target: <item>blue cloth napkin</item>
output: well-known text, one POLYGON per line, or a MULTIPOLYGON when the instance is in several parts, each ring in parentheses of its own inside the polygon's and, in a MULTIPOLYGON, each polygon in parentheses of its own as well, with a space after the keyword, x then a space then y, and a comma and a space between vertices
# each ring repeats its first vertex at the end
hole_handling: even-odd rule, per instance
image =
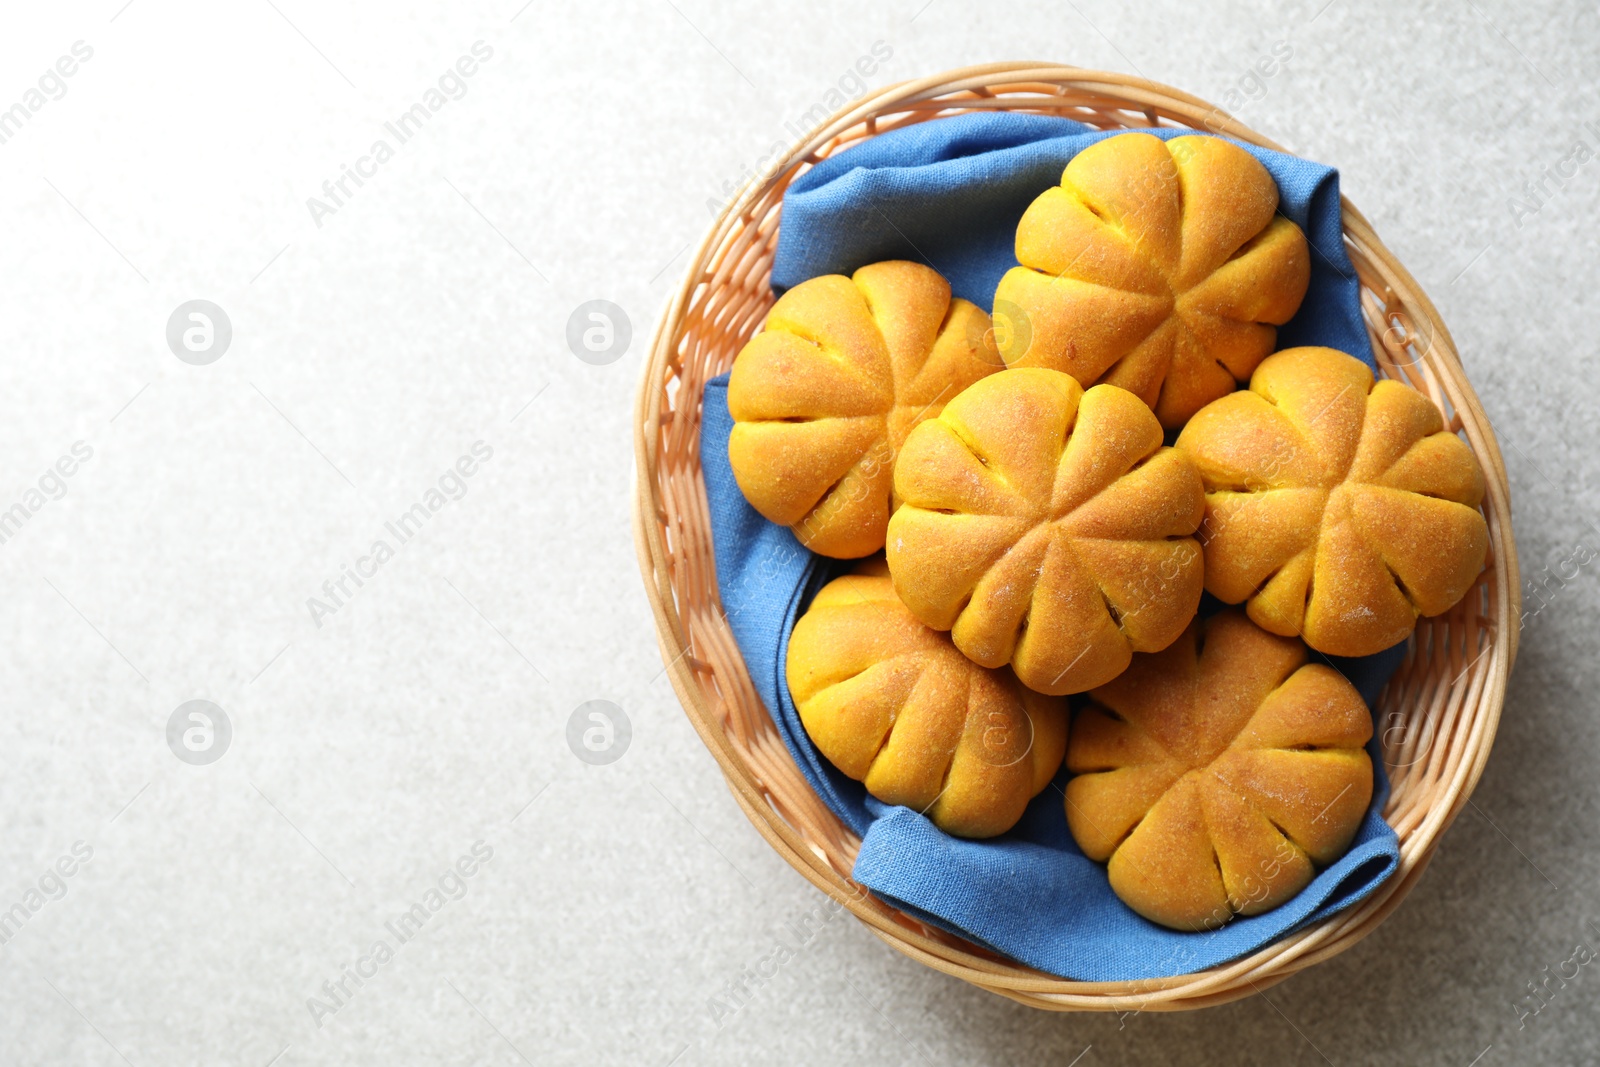
MULTIPOLYGON (((1087 981, 1138 980, 1186 974, 1234 959, 1363 899, 1395 871, 1398 840, 1379 814, 1389 791, 1376 738, 1369 746, 1375 769, 1374 798, 1350 851, 1289 902, 1263 915, 1234 920, 1217 930, 1193 934, 1166 930, 1139 917, 1113 895, 1103 866, 1083 857, 1067 829, 1062 794, 1066 773, 1032 801, 1017 827, 999 838, 973 842, 946 835, 913 810, 878 802, 821 756, 805 734, 784 677, 787 644, 795 620, 822 584, 853 566, 809 554, 788 529, 766 521, 742 498, 729 465, 727 447, 732 427, 723 375, 705 389, 701 447, 721 599, 752 678, 798 765, 824 802, 863 838, 853 877, 876 894, 909 913, 1046 972, 1087 981)), ((886 134, 822 163, 790 186, 772 280, 775 288, 892 257, 926 261, 948 277, 955 292, 987 308, 1001 274, 1015 264, 1011 243, 1017 219, 1035 196, 1054 183, 1073 154, 1107 135, 1064 119, 1001 113, 938 120, 886 134)), ((1371 359, 1354 277, 1340 238, 1337 172, 1293 157, 1252 148, 1280 185, 1281 209, 1316 245, 1310 291, 1296 318, 1281 331, 1282 345, 1325 344, 1371 359)), ((1404 644, 1370 658, 1327 660, 1355 683, 1370 707, 1403 655, 1404 644)))

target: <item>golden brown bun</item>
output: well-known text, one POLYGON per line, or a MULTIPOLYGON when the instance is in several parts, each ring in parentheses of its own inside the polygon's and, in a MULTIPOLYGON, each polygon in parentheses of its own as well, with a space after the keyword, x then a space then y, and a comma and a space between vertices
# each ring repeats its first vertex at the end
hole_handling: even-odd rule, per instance
POLYGON ((1373 768, 1363 747, 1373 734, 1370 714, 1356 689, 1333 668, 1310 662, 1300 640, 1272 635, 1253 625, 1242 613, 1231 609, 1191 628, 1164 652, 1137 656, 1127 672, 1091 694, 1093 701, 1076 716, 1066 765, 1075 776, 1066 787, 1067 824, 1086 857, 1109 864, 1110 884, 1121 900, 1151 922, 1186 931, 1216 927, 1236 913, 1254 915, 1284 903, 1347 850, 1371 800, 1373 768))
POLYGON ((907 438, 895 468, 896 491, 903 504, 890 520, 887 557, 896 590, 911 612, 934 629, 951 630, 956 647, 984 667, 1011 665, 1025 685, 1042 693, 1077 693, 1112 679, 1127 666, 1132 651, 1157 651, 1177 638, 1197 610, 1204 575, 1200 547, 1193 535, 1203 515, 1203 490, 1191 463, 1177 450, 1162 447, 1162 429, 1145 403, 1114 385, 1084 391, 1072 377, 1056 371, 1031 368, 1004 371, 975 383, 907 438))
POLYGON ((893 261, 862 266, 851 278, 833 274, 804 281, 775 302, 764 327, 737 355, 729 382, 728 401, 734 424, 728 454, 737 483, 752 506, 769 520, 790 527, 807 549, 836 558, 862 557, 881 550, 890 513, 894 456, 907 433, 974 381, 1001 368, 987 314, 969 302, 952 298, 949 284, 936 271, 916 263, 893 261))
POLYGON ((1237 388, 1275 347, 1276 327, 1291 319, 1310 284, 1307 240, 1296 225, 1276 213, 1279 192, 1269 172, 1247 151, 1221 138, 1188 135, 1164 141, 1149 134, 1129 133, 1108 138, 1079 153, 1066 167, 1059 185, 1035 199, 1017 226, 1015 267, 1004 276, 995 295, 994 316, 1007 366, 1041 366, 1071 373, 1085 387, 1102 382, 1127 388, 1153 408, 1164 427, 1177 428, 1204 404, 1237 388))
POLYGON ((1009 671, 980 668, 957 651, 946 635, 923 626, 899 603, 881 559, 824 586, 795 627, 790 638, 786 671, 790 691, 809 737, 832 763, 884 803, 905 805, 924 814, 946 832, 965 837, 990 837, 1009 830, 1059 769, 1067 741, 1066 701, 1027 691, 1009 671))
POLYGON ((1464 441, 1446 430, 1439 410, 1426 396, 1395 380, 1377 381, 1365 363, 1327 348, 1295 348, 1271 356, 1253 373, 1250 388, 1215 401, 1196 414, 1177 439, 1177 447, 1194 458, 1206 486, 1207 517, 1204 529, 1206 588, 1225 603, 1246 602, 1251 619, 1274 634, 1301 635, 1310 646, 1329 655, 1361 656, 1388 648, 1409 636, 1419 615, 1438 615, 1458 603, 1482 570, 1487 548, 1487 522, 1477 509, 1485 491, 1481 467, 1464 441))

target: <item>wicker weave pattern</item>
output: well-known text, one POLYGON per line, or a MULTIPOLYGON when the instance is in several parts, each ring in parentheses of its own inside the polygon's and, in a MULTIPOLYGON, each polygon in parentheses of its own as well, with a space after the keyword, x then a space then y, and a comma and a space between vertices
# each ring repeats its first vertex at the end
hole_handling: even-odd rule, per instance
POLYGON ((1393 788, 1383 815, 1400 836, 1399 871, 1363 904, 1229 964, 1178 978, 1114 983, 1066 981, 1014 963, 903 915, 861 891, 849 878, 860 842, 813 793, 784 746, 750 679, 719 604, 704 484, 699 466, 700 400, 706 380, 726 370, 772 306, 769 284, 783 194, 791 180, 821 159, 891 128, 965 112, 997 109, 1060 115, 1103 129, 1179 126, 1206 130, 1277 150, 1276 145, 1200 99, 1140 78, 1037 63, 1007 63, 970 68, 881 90, 834 117, 757 179, 723 212, 698 250, 652 342, 636 407, 636 542, 668 674, 691 722, 717 761, 748 818, 782 857, 892 946, 927 965, 1031 1006, 1053 1010, 1183 1010, 1228 1002, 1262 989, 1349 947, 1374 929, 1416 884, 1443 832, 1466 803, 1490 752, 1517 646, 1520 594, 1504 462, 1448 332, 1430 301, 1348 200, 1342 205, 1346 247, 1361 282, 1363 309, 1381 374, 1407 382, 1432 397, 1475 452, 1485 471, 1490 550, 1484 573, 1462 603, 1443 617, 1422 620, 1402 665, 1380 698, 1378 727, 1393 788))

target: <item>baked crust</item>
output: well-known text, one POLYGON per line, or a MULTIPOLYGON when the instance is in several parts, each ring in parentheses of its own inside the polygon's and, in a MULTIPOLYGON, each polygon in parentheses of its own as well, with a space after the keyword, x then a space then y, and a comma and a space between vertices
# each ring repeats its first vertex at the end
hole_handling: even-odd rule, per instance
POLYGON ((1198 412, 1177 438, 1177 447, 1193 458, 1205 484, 1207 515, 1203 533, 1207 590, 1226 603, 1245 603, 1252 620, 1273 633, 1302 636, 1311 647, 1330 655, 1361 656, 1390 647, 1410 635, 1418 617, 1442 614, 1460 601, 1482 570, 1489 542, 1486 522, 1478 507, 1485 491, 1482 470, 1466 443, 1445 428, 1442 414, 1429 398, 1397 380, 1376 380, 1364 362, 1330 348, 1297 348, 1274 354, 1257 367, 1249 389, 1219 399, 1198 412))
POLYGON ((966 300, 952 299, 949 283, 931 268, 911 262, 891 261, 862 266, 850 279, 836 274, 809 279, 776 301, 763 328, 736 357, 729 384, 728 403, 734 422, 728 455, 737 482, 750 505, 771 521, 791 527, 804 547, 828 557, 859 558, 881 550, 891 512, 894 458, 909 431, 973 382, 1002 368, 987 314, 966 300))
POLYGON ((1277 212, 1279 190, 1264 166, 1243 148, 1215 136, 1183 136, 1164 141, 1149 134, 1127 133, 1108 138, 1078 153, 1064 170, 1060 183, 1037 198, 1022 216, 1016 235, 1017 266, 1002 277, 993 309, 1006 365, 1046 367, 1070 373, 1085 387, 1104 382, 1128 389, 1147 403, 1167 428, 1178 428, 1207 402, 1233 391, 1275 347, 1277 329, 1297 311, 1310 283, 1309 249, 1301 229, 1277 212))
POLYGON ((1011 665, 1024 684, 1043 693, 1064 694, 1084 691, 1113 678, 1127 666, 1132 652, 1159 650, 1177 638, 1197 610, 1204 575, 1200 547, 1193 535, 1204 513, 1201 483, 1187 456, 1163 445, 1162 429, 1148 407, 1130 392, 1106 384, 1085 391, 1070 375, 1040 368, 1006 370, 977 382, 908 436, 895 470, 896 490, 903 503, 890 520, 887 557, 896 590, 910 611, 931 628, 950 631, 956 647, 984 667, 1011 665))
POLYGON ((1308 661, 1304 643, 1264 632, 1235 609, 1194 624, 1164 652, 1136 656, 1127 672, 1091 694, 1091 702, 1076 715, 1066 764, 1073 773, 1064 799, 1069 828, 1086 857, 1108 864, 1111 887, 1135 912, 1160 925, 1187 930, 1216 927, 1236 914, 1256 915, 1290 899, 1347 850, 1371 800, 1373 777, 1365 745, 1373 733, 1371 715, 1355 688, 1337 670, 1308 661))
POLYGON ((1066 701, 1025 690, 1009 670, 991 670, 972 663, 953 646, 947 635, 924 626, 898 601, 881 558, 823 587, 790 636, 786 666, 788 684, 805 729, 824 756, 881 801, 914 808, 949 833, 965 837, 990 837, 1009 830, 1061 766, 1068 728, 1066 701))

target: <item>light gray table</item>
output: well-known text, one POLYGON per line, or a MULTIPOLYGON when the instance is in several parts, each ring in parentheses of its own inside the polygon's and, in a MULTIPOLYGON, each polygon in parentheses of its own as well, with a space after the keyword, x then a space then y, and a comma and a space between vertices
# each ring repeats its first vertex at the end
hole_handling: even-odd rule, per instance
POLYGON ((0 1064, 793 1063, 1579 1064, 1600 1060, 1600 966, 1584 966, 1534 1015, 1525 996, 1583 945, 1600 949, 1597 511, 1594 253, 1600 162, 1557 168, 1579 140, 1600 154, 1600 10, 1543 3, 1108 3, 599 3, 315 4, 301 0, 98 0, 9 11, 1 53, 0 139, 0 513, 0 626, 0 909, 19 904, 0 950, 0 1064), (767 848, 736 808, 662 676, 629 537, 630 399, 648 334, 718 198, 843 81, 878 46, 871 86, 998 58, 1038 58, 1138 72, 1221 102, 1296 151, 1342 168, 1345 189, 1441 306, 1511 465, 1523 572, 1549 587, 1528 619, 1496 750, 1478 792, 1407 904, 1365 943, 1268 994, 1201 1014, 1126 1018, 1036 1014, 910 963, 847 919, 830 923, 732 1016, 713 1011, 714 998, 821 898, 767 848), (573 309, 598 298, 624 308, 634 334, 622 358, 598 366, 573 357, 564 336, 573 309), (620 760, 594 766, 568 747, 568 718, 591 699, 624 708, 632 735, 620 760), (185 317, 190 300, 211 300, 232 325, 228 344, 185 317), (1274 50, 1289 57, 1269 79, 1248 72, 1274 50), (211 731, 180 706, 209 700, 211 731))

